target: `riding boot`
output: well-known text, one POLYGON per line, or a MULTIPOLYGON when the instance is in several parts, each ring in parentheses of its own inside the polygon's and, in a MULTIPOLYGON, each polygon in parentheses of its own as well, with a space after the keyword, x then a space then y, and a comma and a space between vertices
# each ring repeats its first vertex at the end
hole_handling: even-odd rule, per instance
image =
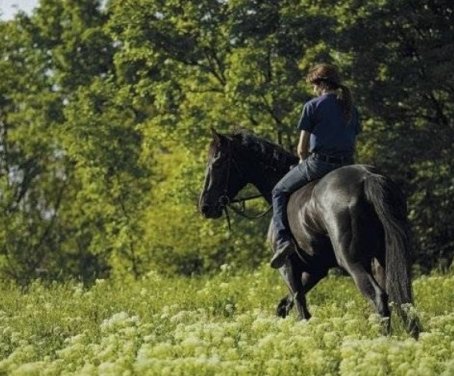
POLYGON ((278 269, 284 265, 288 257, 296 251, 294 243, 292 240, 288 240, 283 242, 278 245, 269 265, 274 269, 278 269))

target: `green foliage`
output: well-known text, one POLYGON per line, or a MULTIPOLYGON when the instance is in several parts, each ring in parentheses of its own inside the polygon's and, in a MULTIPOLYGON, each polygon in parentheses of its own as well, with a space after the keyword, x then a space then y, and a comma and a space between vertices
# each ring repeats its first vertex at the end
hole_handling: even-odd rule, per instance
POLYGON ((0 121, 1 131, 0 174, 1 204, 2 208, 0 237, 1 241, 0 256, 0 267, 8 276, 21 281, 33 276, 48 254, 55 251, 58 235, 52 231, 56 219, 55 215, 61 205, 65 184, 59 175, 64 165, 55 141, 56 136, 55 127, 60 117, 58 105, 58 96, 52 92, 46 71, 47 67, 46 58, 43 52, 33 48, 33 36, 30 32, 32 28, 28 19, 19 19, 14 23, 2 23, 1 69, 5 76, 0 85, 1 98, 0 121))
POLYGON ((452 186, 452 160, 454 101, 454 79, 447 72, 452 70, 452 42, 454 31, 450 25, 453 20, 453 8, 451 3, 445 0, 414 2, 401 0, 373 2, 360 5, 356 2, 345 1, 338 7, 341 26, 338 39, 338 45, 343 53, 349 55, 347 68, 355 82, 355 94, 362 107, 365 116, 380 120, 381 125, 366 134, 376 146, 374 162, 402 183, 409 197, 410 211, 417 240, 417 260, 426 266, 437 264, 441 261, 449 263, 453 256, 452 237, 453 210, 451 196, 452 186), (376 36, 374 43, 370 43, 370 35, 376 36), (344 13, 345 6, 354 13, 344 13))
POLYGON ((164 277, 152 272, 135 281, 128 279, 98 280, 89 290, 76 283, 54 284, 47 286, 35 281, 25 293, 12 286, 1 285, 0 318, 0 373, 11 375, 94 375, 101 374, 180 375, 293 374, 316 375, 450 375, 453 370, 452 345, 454 338, 454 274, 418 278, 414 283, 416 307, 424 328, 418 341, 408 336, 394 316, 392 336, 382 336, 379 320, 348 278, 329 276, 308 296, 313 317, 309 322, 297 322, 293 315, 283 320, 274 316, 275 304, 285 291, 277 273, 265 265, 254 272, 237 272, 225 264, 214 278, 186 278, 164 277))
MULTIPOLYGON (((138 275, 153 268, 186 274, 207 272, 226 262, 253 267, 266 257, 265 236, 268 218, 252 222, 233 217, 233 234, 227 233, 225 221, 203 221, 195 210, 202 179, 211 125, 223 132, 245 127, 292 150, 297 138, 295 125, 304 102, 312 95, 303 78, 307 70, 315 61, 338 63, 353 91, 363 119, 364 131, 358 146, 358 161, 375 164, 399 181, 409 196, 409 214, 414 228, 416 259, 424 268, 451 263, 453 252, 452 152, 453 138, 452 19, 454 13, 450 1, 379 0, 365 3, 354 1, 210 1, 112 0, 102 6, 100 1, 79 0, 75 1, 41 0, 35 12, 0 24, 0 198, 0 273, 25 285, 34 278, 63 279, 73 275, 87 283, 110 272, 138 275)), ((251 203, 251 210, 265 210, 265 202, 251 203)))
MULTIPOLYGON (((198 199, 198 187, 189 187, 187 182, 193 180, 203 181, 203 160, 194 156, 189 148, 184 148, 179 141, 169 139, 161 142, 161 146, 165 146, 165 151, 155 152, 154 158, 156 165, 154 172, 157 181, 152 191, 150 201, 154 203, 152 209, 145 214, 145 224, 146 232, 143 240, 149 248, 145 258, 156 267, 168 273, 178 272, 187 275, 216 270, 219 265, 226 263, 233 263, 239 266, 244 265, 255 266, 262 260, 264 255, 267 220, 257 223, 232 217, 233 234, 228 231, 227 223, 224 218, 216 221, 202 221, 197 209, 198 199), (237 234, 242 235, 241 239, 237 239, 237 234)), ((265 210, 264 205, 256 203, 256 210, 265 210)))

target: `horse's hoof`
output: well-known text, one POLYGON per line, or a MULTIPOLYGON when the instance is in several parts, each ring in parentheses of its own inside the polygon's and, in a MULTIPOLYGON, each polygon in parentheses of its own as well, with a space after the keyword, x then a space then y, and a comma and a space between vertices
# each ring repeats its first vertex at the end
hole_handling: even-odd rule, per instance
POLYGON ((281 300, 278 304, 277 308, 276 309, 276 315, 279 317, 283 318, 287 317, 289 313, 293 306, 293 301, 288 298, 290 297, 285 297, 281 299, 281 300))
POLYGON ((286 317, 288 313, 285 307, 281 307, 277 306, 279 307, 276 310, 276 315, 279 317, 284 318, 286 317))

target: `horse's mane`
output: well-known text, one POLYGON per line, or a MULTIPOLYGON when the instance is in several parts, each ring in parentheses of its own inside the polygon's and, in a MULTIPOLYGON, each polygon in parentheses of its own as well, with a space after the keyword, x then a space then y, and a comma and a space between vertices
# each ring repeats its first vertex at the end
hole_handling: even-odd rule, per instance
POLYGON ((287 151, 281 146, 259 137, 249 131, 243 130, 239 130, 230 135, 230 137, 240 143, 242 147, 250 151, 263 162, 275 168, 283 168, 288 169, 289 166, 298 162, 298 158, 293 154, 287 151))

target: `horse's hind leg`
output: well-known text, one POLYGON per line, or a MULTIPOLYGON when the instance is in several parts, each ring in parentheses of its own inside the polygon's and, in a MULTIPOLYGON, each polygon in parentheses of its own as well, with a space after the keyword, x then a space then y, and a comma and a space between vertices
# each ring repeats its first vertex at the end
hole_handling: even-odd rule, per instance
POLYGON ((345 267, 353 278, 358 288, 366 298, 367 298, 372 302, 376 309, 378 314, 383 317, 389 317, 390 313, 387 300, 387 295, 386 293, 375 280, 370 271, 366 270, 361 263, 352 263, 345 267))
MULTIPOLYGON (((405 324, 407 330, 413 337, 418 338, 421 327, 418 317, 413 317, 401 307, 397 304, 396 309, 397 313, 402 320, 405 324)), ((373 273, 376 280, 383 290, 386 290, 386 273, 384 265, 384 257, 378 258, 373 260, 372 265, 373 273)))
POLYGON ((347 210, 336 213, 335 227, 330 228, 330 236, 338 263, 352 276, 356 285, 360 291, 373 305, 376 311, 382 318, 386 319, 386 329, 389 333, 390 325, 390 312, 388 304, 388 297, 385 291, 375 279, 372 274, 371 265, 373 256, 376 252, 375 247, 378 245, 371 244, 370 240, 371 236, 375 234, 376 227, 374 223, 367 221, 367 212, 364 207, 358 204, 351 204, 347 210))
POLYGON ((348 247, 340 247, 345 252, 339 252, 338 254, 339 264, 350 274, 361 293, 372 303, 375 308, 377 313, 383 318, 387 320, 386 325, 386 331, 389 332, 390 326, 389 317, 390 319, 390 312, 388 304, 388 297, 385 291, 373 277, 371 269, 371 262, 367 263, 363 261, 352 260, 349 256, 347 249, 352 250, 352 246, 348 247))
POLYGON ((381 288, 385 291, 386 291, 386 274, 384 266, 384 260, 380 261, 379 259, 375 258, 372 261, 372 269, 373 275, 375 279, 381 288))
POLYGON ((360 262, 355 263, 351 262, 347 262, 344 266, 345 268, 353 278, 356 285, 360 291, 374 306, 377 312, 383 319, 384 330, 386 334, 390 334, 390 312, 388 304, 388 298, 385 291, 377 282, 372 275, 370 269, 365 268, 360 262))

